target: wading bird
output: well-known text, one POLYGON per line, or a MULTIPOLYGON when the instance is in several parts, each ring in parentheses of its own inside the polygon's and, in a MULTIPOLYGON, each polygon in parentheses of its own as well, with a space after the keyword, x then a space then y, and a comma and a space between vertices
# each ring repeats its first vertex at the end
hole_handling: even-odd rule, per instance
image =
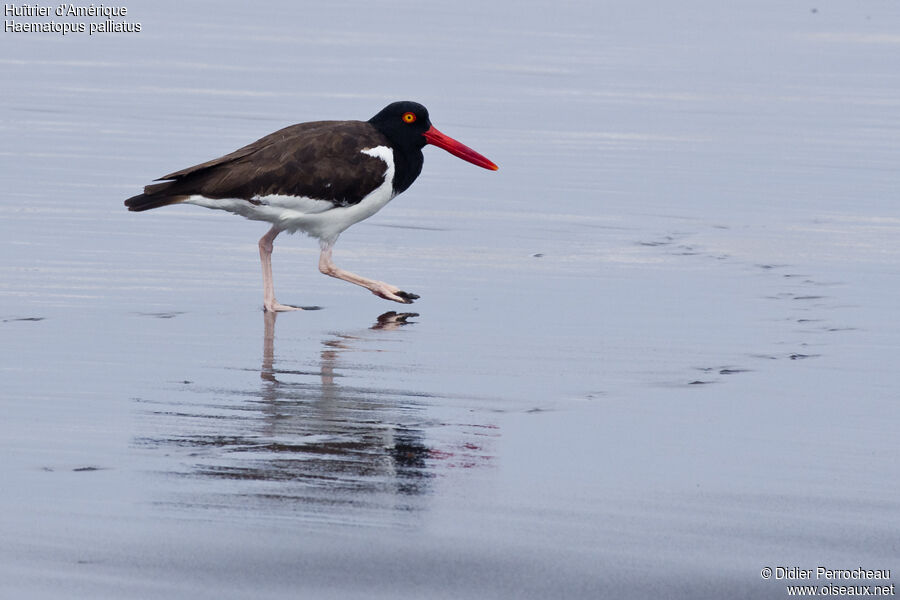
POLYGON ((323 273, 364 287, 382 298, 405 304, 411 303, 419 297, 387 283, 363 277, 339 268, 332 262, 332 248, 339 235, 350 226, 373 215, 397 195, 408 189, 421 172, 423 161, 422 148, 427 144, 435 145, 466 161, 489 170, 498 170, 497 165, 472 149, 440 132, 431 124, 427 109, 419 103, 406 101, 391 103, 368 121, 321 121, 296 124, 270 134, 227 155, 164 176, 144 188, 144 192, 124 201, 130 211, 141 211, 178 203, 186 203, 228 211, 250 219, 269 222, 273 225, 258 242, 263 278, 264 306, 265 311, 299 310, 299 307, 280 304, 275 299, 271 260, 274 239, 283 231, 301 231, 320 240, 319 270, 323 273))

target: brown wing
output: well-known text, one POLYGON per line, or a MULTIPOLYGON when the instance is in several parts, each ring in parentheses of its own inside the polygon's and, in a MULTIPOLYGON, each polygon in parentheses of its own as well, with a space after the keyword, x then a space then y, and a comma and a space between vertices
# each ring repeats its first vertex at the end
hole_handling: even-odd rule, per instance
POLYGON ((389 144, 388 140, 370 124, 359 121, 322 121, 289 126, 222 157, 160 177, 164 182, 145 187, 144 196, 183 196, 198 194, 211 198, 237 198, 249 200, 255 197, 273 194, 301 196, 334 202, 338 206, 355 204, 384 182, 386 166, 383 160, 361 153, 365 149, 389 144))

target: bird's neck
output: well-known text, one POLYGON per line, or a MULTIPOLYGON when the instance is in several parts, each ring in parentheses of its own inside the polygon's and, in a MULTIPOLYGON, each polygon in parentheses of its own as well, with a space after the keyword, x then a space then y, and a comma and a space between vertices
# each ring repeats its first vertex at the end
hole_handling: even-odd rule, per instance
POLYGON ((423 155, 420 148, 404 148, 395 146, 393 150, 395 170, 392 185, 395 195, 401 193, 410 187, 421 172, 423 164, 423 155))

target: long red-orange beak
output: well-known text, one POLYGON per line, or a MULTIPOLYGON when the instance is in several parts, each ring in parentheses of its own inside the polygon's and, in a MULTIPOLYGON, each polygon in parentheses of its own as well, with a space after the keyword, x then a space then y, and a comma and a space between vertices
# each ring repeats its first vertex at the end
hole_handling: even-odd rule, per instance
POLYGON ((423 134, 429 144, 435 145, 464 160, 483 168, 496 171, 500 168, 489 159, 465 145, 442 133, 433 126, 432 126, 423 134))

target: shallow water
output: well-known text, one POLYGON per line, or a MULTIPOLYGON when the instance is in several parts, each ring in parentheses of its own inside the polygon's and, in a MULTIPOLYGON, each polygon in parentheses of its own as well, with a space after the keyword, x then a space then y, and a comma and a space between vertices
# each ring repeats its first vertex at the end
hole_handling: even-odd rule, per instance
POLYGON ((0 441, 5 465, 0 507, 0 596, 37 598, 450 597, 783 597, 787 582, 760 578, 763 566, 895 569, 898 532, 897 399, 898 184, 897 6, 888 2, 790 7, 772 1, 737 7, 704 2, 627 7, 594 2, 436 5, 276 4, 267 10, 200 2, 128 6, 142 33, 99 36, 7 33, 0 36, 4 216, 0 223, 0 441), (120 202, 160 174, 222 154, 289 123, 324 118, 365 118, 398 97, 425 102, 437 127, 491 157, 502 169, 491 174, 430 148, 421 179, 381 213, 346 232, 334 250, 337 264, 421 295, 411 307, 392 304, 317 273, 314 241, 280 236, 273 259, 279 300, 322 309, 267 318, 262 312, 256 244, 264 226, 186 205, 133 215, 120 202))

